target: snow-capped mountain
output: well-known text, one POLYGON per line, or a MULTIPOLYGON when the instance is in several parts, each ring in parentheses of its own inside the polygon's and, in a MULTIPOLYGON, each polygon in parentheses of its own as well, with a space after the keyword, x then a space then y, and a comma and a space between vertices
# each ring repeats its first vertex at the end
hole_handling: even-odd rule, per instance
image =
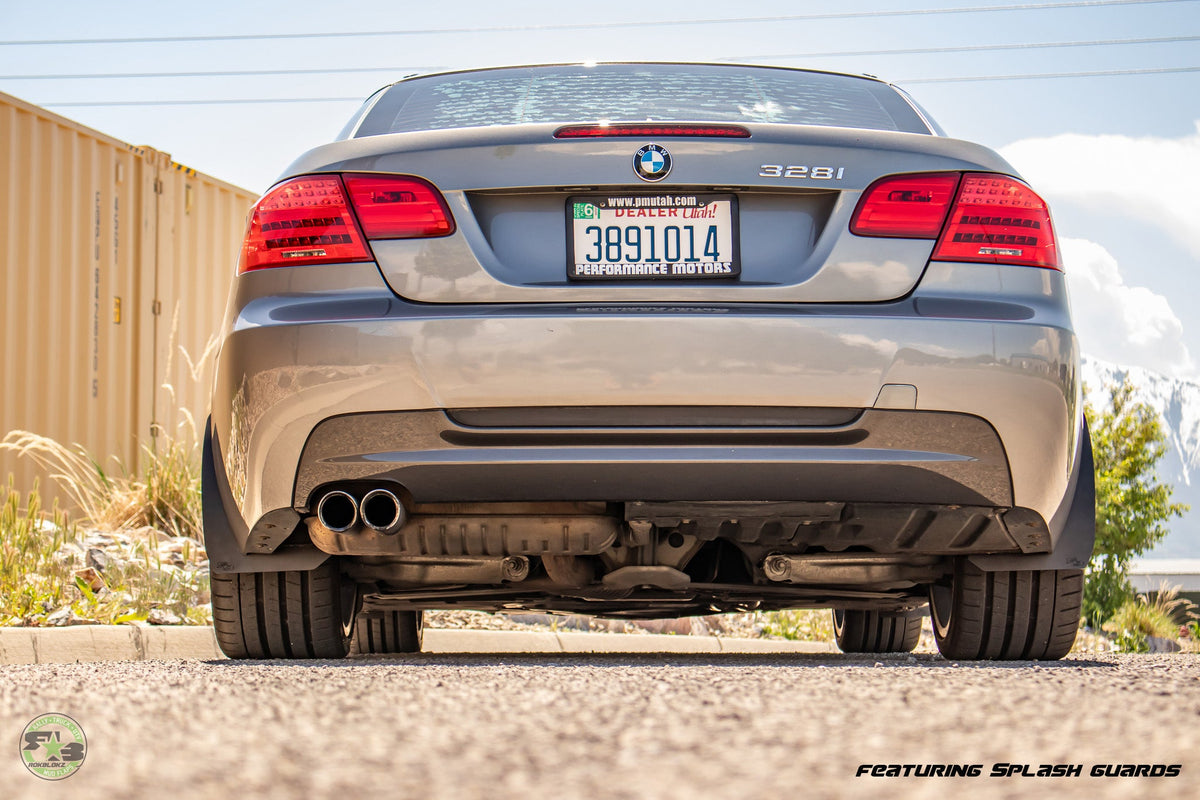
POLYGON ((1193 509, 1183 517, 1169 520, 1170 535, 1148 555, 1164 558, 1200 557, 1200 381, 1171 378, 1143 368, 1120 366, 1084 356, 1082 372, 1090 403, 1099 410, 1108 404, 1107 386, 1119 383, 1127 377, 1136 388, 1134 397, 1159 412, 1162 417, 1168 448, 1158 467, 1160 479, 1174 487, 1173 501, 1187 504, 1193 509))

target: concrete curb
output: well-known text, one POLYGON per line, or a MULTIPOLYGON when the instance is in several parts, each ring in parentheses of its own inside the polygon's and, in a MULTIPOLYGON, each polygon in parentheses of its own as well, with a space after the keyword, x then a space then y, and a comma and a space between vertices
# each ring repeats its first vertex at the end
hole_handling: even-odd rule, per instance
POLYGON ((199 626, 153 627, 84 625, 58 628, 0 628, 0 664, 8 665, 181 658, 203 659, 222 658, 211 627, 199 626))
MULTIPOLYGON (((211 627, 193 626, 151 627, 86 625, 57 628, 0 628, 0 665, 65 663, 157 659, 222 659, 211 627)), ((545 631, 489 631, 446 629, 426 629, 423 652, 434 654, 465 653, 736 653, 836 653, 833 645, 824 643, 645 634, 618 634, 545 631)))

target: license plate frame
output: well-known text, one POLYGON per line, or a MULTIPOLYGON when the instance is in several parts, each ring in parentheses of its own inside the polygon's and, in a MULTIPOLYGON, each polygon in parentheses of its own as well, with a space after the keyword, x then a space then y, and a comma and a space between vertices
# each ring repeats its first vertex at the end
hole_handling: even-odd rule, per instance
POLYGON ((662 192, 653 194, 589 194, 568 197, 566 202, 567 278, 573 281, 609 282, 620 281, 657 282, 672 281, 737 281, 741 275, 737 196, 727 193, 662 192), (613 253, 614 246, 619 257, 627 250, 639 257, 606 260, 605 256, 613 253), (611 236, 610 228, 618 229, 617 242, 605 239, 611 236), (630 227, 639 229, 636 237, 631 236, 630 227), (670 259, 672 239, 676 258, 670 259), (599 256, 598 260, 589 260, 588 255, 599 256), (674 236, 666 229, 676 227, 674 236))

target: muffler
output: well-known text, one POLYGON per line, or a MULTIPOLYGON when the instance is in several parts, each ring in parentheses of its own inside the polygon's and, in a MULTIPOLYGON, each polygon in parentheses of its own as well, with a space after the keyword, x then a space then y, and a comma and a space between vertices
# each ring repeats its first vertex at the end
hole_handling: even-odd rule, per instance
POLYGON ((360 505, 360 513, 363 521, 369 528, 385 535, 391 535, 397 533, 404 524, 406 520, 405 510, 398 496, 389 490, 385 489, 375 489, 365 495, 360 505))
POLYGON ((323 526, 336 533, 344 533, 355 527, 359 517, 359 505, 353 496, 344 491, 336 490, 327 493, 319 500, 317 507, 317 518, 323 526))

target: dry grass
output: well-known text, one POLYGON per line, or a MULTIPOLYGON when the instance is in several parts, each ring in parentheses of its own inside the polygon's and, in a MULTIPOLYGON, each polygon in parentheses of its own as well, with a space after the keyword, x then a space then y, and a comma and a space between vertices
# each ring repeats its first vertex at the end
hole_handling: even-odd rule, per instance
POLYGON ((96 528, 111 530, 150 527, 200 540, 202 531, 199 474, 199 459, 194 445, 162 436, 157 451, 144 446, 141 475, 114 475, 107 473, 99 462, 80 445, 66 446, 48 437, 26 431, 16 430, 8 433, 0 444, 0 450, 10 450, 32 460, 44 469, 60 490, 80 512, 80 522, 96 528))

